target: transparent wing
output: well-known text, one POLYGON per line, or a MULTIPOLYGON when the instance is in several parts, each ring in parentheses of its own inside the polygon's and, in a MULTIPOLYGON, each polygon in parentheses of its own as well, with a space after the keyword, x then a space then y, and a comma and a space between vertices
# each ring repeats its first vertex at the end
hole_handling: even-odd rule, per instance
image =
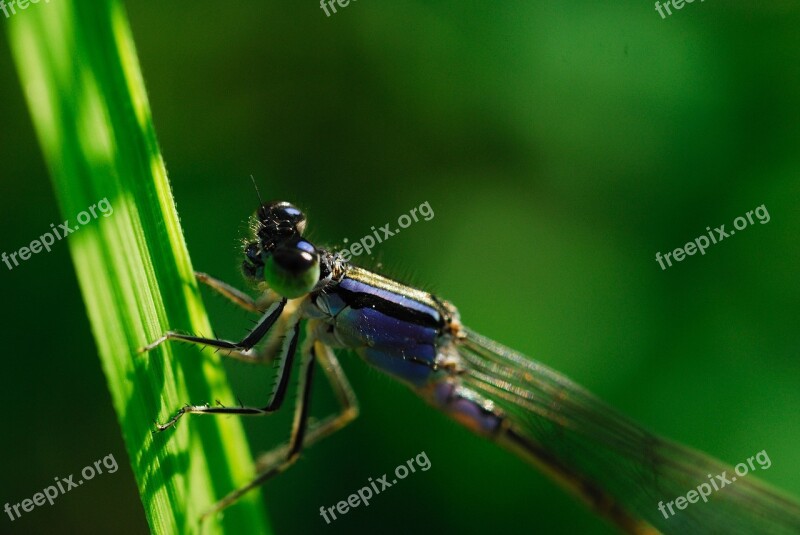
MULTIPOLYGON (((532 360, 467 329, 466 337, 458 342, 458 350, 469 369, 463 376, 464 385, 489 399, 505 413, 511 424, 509 433, 499 441, 543 468, 580 495, 611 519, 621 510, 666 534, 796 534, 800 533, 800 507, 797 502, 758 480, 759 464, 745 476, 738 476, 733 468, 699 452, 657 436, 643 429, 567 378, 532 360), (674 516, 665 505, 694 490, 697 503, 682 503, 682 510, 673 505, 674 516), (708 491, 707 502, 699 496, 698 487, 708 491), (731 483, 723 484, 715 475, 724 475, 731 483), (659 510, 659 502, 664 502, 666 514, 659 510), (721 487, 715 491, 712 479, 721 487)), ((616 519, 619 526, 633 533, 648 533, 647 529, 616 519)))

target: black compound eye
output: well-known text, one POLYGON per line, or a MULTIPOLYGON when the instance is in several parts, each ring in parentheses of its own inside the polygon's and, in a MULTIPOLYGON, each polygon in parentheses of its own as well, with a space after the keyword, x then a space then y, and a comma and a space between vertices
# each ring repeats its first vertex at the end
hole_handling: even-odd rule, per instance
POLYGON ((249 242, 245 247, 245 255, 247 259, 253 263, 261 263, 261 259, 260 254, 258 243, 254 242, 249 242))
POLYGON ((265 261, 264 268, 264 281, 277 293, 288 298, 294 298, 299 297, 311 291, 319 280, 320 272, 319 254, 313 245, 299 236, 295 236, 279 243, 265 261))
POLYGON ((259 280, 263 278, 263 270, 264 264, 262 259, 259 245, 255 242, 250 242, 245 246, 244 251, 245 258, 242 264, 242 270, 246 277, 252 279, 259 280))
POLYGON ((309 242, 299 237, 295 237, 279 245, 274 251, 272 256, 275 262, 284 270, 289 273, 295 274, 304 272, 318 262, 318 254, 315 247, 309 242))
POLYGON ((273 202, 263 204, 257 211, 256 215, 260 223, 259 236, 263 240, 268 241, 274 241, 280 238, 290 236, 293 234, 300 234, 304 231, 306 218, 302 211, 290 203, 286 202, 273 202))

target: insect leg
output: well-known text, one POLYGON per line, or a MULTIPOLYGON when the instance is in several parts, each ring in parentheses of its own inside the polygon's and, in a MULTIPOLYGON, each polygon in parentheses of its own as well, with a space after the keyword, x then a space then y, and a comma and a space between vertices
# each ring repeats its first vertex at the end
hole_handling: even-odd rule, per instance
MULTIPOLYGON (((357 417, 359 413, 359 407, 357 398, 332 349, 317 340, 312 348, 318 362, 322 368, 340 406, 339 411, 309 425, 303 444, 304 448, 310 447, 317 442, 343 428, 357 417)), ((258 456, 257 465, 259 472, 283 460, 287 455, 290 447, 290 443, 286 443, 258 456)))
POLYGON ((319 341, 315 341, 312 349, 326 376, 340 406, 340 412, 321 421, 314 428, 310 429, 304 445, 309 445, 339 430, 355 419, 359 413, 358 401, 352 388, 340 365, 336 355, 330 347, 319 341))
POLYGON ((264 312, 268 306, 272 304, 273 300, 254 299, 249 295, 227 283, 202 272, 195 272, 196 279, 233 303, 242 308, 249 311, 259 313, 264 312))
POLYGON ((287 332, 278 361, 278 378, 275 386, 266 405, 262 407, 214 407, 207 405, 194 406, 188 405, 180 409, 176 415, 166 423, 157 426, 159 431, 163 431, 175 425, 178 420, 185 414, 227 414, 250 415, 265 415, 279 410, 283 403, 292 371, 292 365, 296 355, 299 336, 299 319, 287 332))
POLYGON ((245 338, 238 342, 233 342, 217 339, 200 337, 169 331, 150 344, 140 349, 139 352, 148 352, 170 339, 174 339, 201 345, 205 345, 222 349, 241 350, 249 350, 264 337, 280 316, 287 302, 286 298, 282 298, 281 300, 275 303, 266 310, 256 325, 248 334, 245 338))
MULTIPOLYGON (((260 456, 257 461, 257 475, 250 483, 232 492, 220 501, 210 510, 204 513, 203 519, 235 503, 241 496, 289 468, 298 458, 302 448, 308 447, 338 430, 358 416, 358 405, 357 400, 332 350, 327 346, 309 337, 303 348, 304 371, 302 376, 295 413, 295 418, 289 442, 280 446, 269 452, 260 456), (341 406, 341 411, 322 420, 315 424, 308 425, 308 411, 311 386, 314 370, 314 359, 319 362, 341 406)), ((308 328, 309 336, 312 329, 308 328)))

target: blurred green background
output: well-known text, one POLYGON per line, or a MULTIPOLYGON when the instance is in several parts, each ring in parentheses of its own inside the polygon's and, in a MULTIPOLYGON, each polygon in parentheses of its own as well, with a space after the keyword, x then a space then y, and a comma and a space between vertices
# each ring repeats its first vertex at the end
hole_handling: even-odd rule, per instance
MULTIPOLYGON (((800 7, 789 1, 759 7, 745 2, 695 2, 663 21, 649 2, 577 1, 558 6, 521 2, 438 1, 354 2, 328 19, 315 2, 263 6, 205 1, 172 3, 139 0, 127 6, 160 140, 194 266, 241 286, 239 240, 257 201, 248 175, 254 174, 265 197, 292 201, 307 210, 311 238, 322 245, 357 239, 427 200, 436 218, 413 225, 358 262, 438 293, 458 305, 465 324, 566 374, 649 428, 735 464, 764 449, 774 464, 758 476, 800 496, 798 280, 800 217, 800 7), (765 203, 771 218, 662 272, 653 255, 673 249, 765 203)), ((277 533, 612 533, 609 528, 519 459, 472 435, 349 354, 341 358, 361 402, 363 415, 351 426, 309 450, 294 468, 264 487, 265 503, 277 533), (319 507, 336 503, 423 450, 433 465, 328 525, 319 517, 319 507)), ((12 522, 0 514, 1 533, 143 533, 147 529, 65 244, 9 270, 0 265, 5 365, 0 377, 3 418, 1 506, 30 497, 53 482, 112 452, 122 467, 12 522)), ((13 252, 61 221, 3 34, 0 56, 1 251, 13 252)), ((262 403, 272 382, 269 372, 230 364, 231 382, 244 403, 262 403)), ((289 412, 272 418, 245 420, 254 451, 285 441, 291 421, 289 412)), ((206 303, 219 336, 236 338, 249 324, 247 314, 206 293, 206 303)), ((317 389, 313 412, 322 417, 335 407, 329 392, 317 389)))

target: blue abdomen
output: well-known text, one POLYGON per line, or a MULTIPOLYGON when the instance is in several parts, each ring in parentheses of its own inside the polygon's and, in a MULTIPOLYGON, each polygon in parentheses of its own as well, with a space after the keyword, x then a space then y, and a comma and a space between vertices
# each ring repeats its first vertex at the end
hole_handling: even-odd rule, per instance
POLYGON ((315 304, 325 314, 329 329, 325 337, 327 342, 340 347, 346 347, 354 350, 369 363, 390 375, 413 386, 423 386, 431 376, 438 348, 437 344, 445 322, 441 305, 432 295, 360 269, 354 267, 345 275, 337 286, 316 297, 315 304))

